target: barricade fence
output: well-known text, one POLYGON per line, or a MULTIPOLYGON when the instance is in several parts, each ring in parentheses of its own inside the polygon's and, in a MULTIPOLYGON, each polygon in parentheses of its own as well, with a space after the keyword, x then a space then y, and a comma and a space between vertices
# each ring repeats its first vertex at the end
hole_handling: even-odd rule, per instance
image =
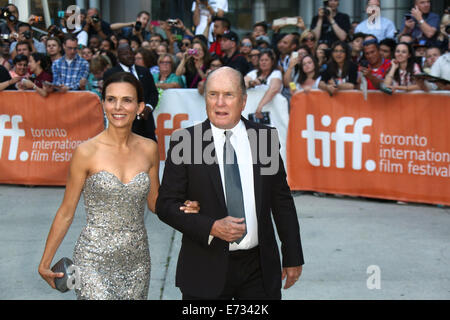
MULTIPOLYGON (((305 190, 427 203, 450 204, 450 150, 448 121, 450 102, 449 92, 396 94, 392 96, 370 91, 365 101, 362 93, 357 91, 341 92, 333 97, 321 91, 313 91, 308 93, 298 93, 292 97, 289 115, 287 100, 279 94, 262 110, 269 112, 271 123, 278 130, 281 146, 281 154, 287 169, 289 186, 294 190, 305 190)), ((64 94, 54 94, 44 98, 33 92, 0 92, 0 183, 39 185, 65 185, 70 159, 76 146, 103 131, 103 115, 100 101, 95 94, 87 92, 71 92, 64 94)), ((161 163, 161 178, 171 133, 178 128, 184 128, 206 120, 205 99, 194 89, 170 89, 163 93, 159 107, 154 113, 161 163)), ((254 113, 265 91, 251 88, 248 92, 247 104, 242 116, 254 113)))

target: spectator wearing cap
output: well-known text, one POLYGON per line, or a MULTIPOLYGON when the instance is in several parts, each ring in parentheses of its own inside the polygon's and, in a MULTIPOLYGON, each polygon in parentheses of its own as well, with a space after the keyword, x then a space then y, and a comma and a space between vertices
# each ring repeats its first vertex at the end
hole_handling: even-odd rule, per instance
POLYGON ((409 34, 417 40, 430 40, 434 38, 439 30, 440 21, 440 17, 435 13, 431 12, 431 0, 415 0, 415 6, 411 10, 410 14, 405 16, 402 22, 400 36, 404 34, 409 34))
POLYGON ((239 37, 235 32, 231 31, 223 35, 220 42, 221 48, 224 53, 222 60, 224 65, 240 71, 243 76, 244 76, 249 72, 251 68, 247 60, 244 55, 240 53, 239 48, 239 37))
POLYGON ((360 70, 362 74, 367 80, 367 89, 372 90, 379 89, 380 85, 384 80, 385 76, 389 69, 391 65, 390 60, 384 59, 381 55, 379 48, 379 45, 376 39, 371 39, 363 42, 363 48, 364 56, 368 63, 368 67, 360 66, 360 70))
POLYGON ((361 33, 370 34, 376 37, 379 42, 387 38, 394 38, 396 33, 396 28, 394 23, 390 20, 386 18, 381 16, 380 0, 368 0, 366 6, 366 11, 368 18, 360 23, 355 29, 355 33, 361 33))
POLYGON ((339 0, 329 0, 326 8, 320 7, 318 13, 313 19, 311 24, 311 28, 315 34, 317 39, 326 41, 330 46, 337 40, 345 41, 350 30, 351 26, 350 19, 348 15, 344 13, 338 12, 339 0))
POLYGON ((260 35, 262 36, 259 36, 255 39, 257 47, 261 48, 262 49, 266 49, 271 47, 271 42, 269 37, 265 35, 260 35))
POLYGON ((415 59, 418 64, 419 62, 421 69, 424 64, 426 59, 426 50, 428 47, 427 41, 423 39, 412 45, 412 46, 414 49, 415 55, 415 59))

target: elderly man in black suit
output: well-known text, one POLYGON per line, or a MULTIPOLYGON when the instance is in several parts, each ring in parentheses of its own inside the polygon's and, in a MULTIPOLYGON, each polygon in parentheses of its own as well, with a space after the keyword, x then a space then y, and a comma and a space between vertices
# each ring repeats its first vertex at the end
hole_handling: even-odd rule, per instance
POLYGON ((136 78, 140 80, 144 90, 144 98, 146 105, 142 114, 137 117, 133 123, 132 131, 140 135, 156 141, 155 130, 155 124, 152 112, 158 101, 158 93, 152 76, 147 68, 135 65, 134 53, 128 44, 122 44, 117 48, 119 65, 106 71, 104 75, 104 81, 113 74, 119 72, 131 72, 136 78))
POLYGON ((176 282, 186 300, 203 299, 281 299, 282 280, 286 278, 284 289, 291 287, 300 277, 304 263, 296 208, 287 183, 285 170, 279 153, 279 143, 276 129, 250 122, 241 116, 247 97, 243 77, 238 71, 228 67, 222 67, 209 74, 205 84, 205 96, 208 119, 201 124, 174 132, 168 153, 156 208, 159 219, 183 233, 183 237, 177 265, 176 282), (180 209, 186 198, 199 200, 201 208, 198 214, 185 215, 180 209), (282 264, 272 222, 273 217, 281 243, 282 264))

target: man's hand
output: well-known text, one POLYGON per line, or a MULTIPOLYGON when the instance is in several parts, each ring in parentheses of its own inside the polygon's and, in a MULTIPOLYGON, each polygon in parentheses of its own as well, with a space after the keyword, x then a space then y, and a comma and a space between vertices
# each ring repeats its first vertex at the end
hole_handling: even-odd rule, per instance
POLYGON ((213 236, 221 239, 231 243, 239 239, 243 236, 246 229, 245 220, 244 218, 237 218, 230 216, 225 217, 225 218, 215 221, 212 227, 210 234, 213 236))
POLYGON ((283 268, 282 273, 282 280, 283 280, 287 277, 285 284, 284 289, 287 289, 294 285, 301 275, 302 271, 302 266, 299 266, 295 267, 289 267, 283 268))

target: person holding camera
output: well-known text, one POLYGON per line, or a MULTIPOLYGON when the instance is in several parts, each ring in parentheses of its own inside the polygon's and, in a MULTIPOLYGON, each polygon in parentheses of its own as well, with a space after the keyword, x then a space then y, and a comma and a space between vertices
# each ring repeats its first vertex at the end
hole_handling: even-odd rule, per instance
POLYGON ((146 11, 142 11, 137 14, 136 21, 128 23, 115 23, 110 25, 111 31, 120 30, 121 36, 128 39, 132 36, 136 36, 140 39, 141 43, 145 40, 149 40, 151 33, 148 31, 146 29, 150 21, 151 14, 146 11))
POLYGON ((212 1, 204 0, 194 0, 192 6, 193 18, 193 22, 196 28, 194 35, 203 34, 209 25, 209 27, 207 36, 210 42, 214 41, 213 39, 214 21, 211 25, 210 20, 214 17, 224 17, 225 13, 228 12, 228 0, 216 0, 212 1))
POLYGON ((394 38, 397 30, 394 23, 390 20, 381 16, 380 0, 368 0, 366 6, 366 11, 368 18, 360 23, 355 29, 355 33, 361 33, 374 35, 379 41, 381 41, 387 38, 394 38))
POLYGON ((46 49, 44 44, 33 38, 33 35, 31 27, 28 23, 19 22, 18 29, 17 37, 15 42, 11 43, 10 50, 11 57, 13 60, 17 53, 15 49, 16 49, 17 44, 20 42, 27 42, 31 48, 31 52, 33 52, 46 53, 46 49))
POLYGON ((6 22, 0 22, 0 34, 5 35, 12 35, 17 32, 17 28, 19 23, 19 19, 18 21, 19 15, 18 8, 13 4, 9 4, 4 8, 0 8, 1 16, 5 21, 6 22))
POLYGON ((110 26, 110 24, 101 19, 100 11, 96 8, 89 8, 87 12, 86 23, 82 29, 88 33, 89 39, 93 35, 98 35, 103 39, 107 39, 112 33, 110 26))
POLYGON ((188 49, 184 54, 182 59, 176 70, 176 75, 179 76, 185 75, 187 88, 197 88, 199 83, 206 78, 206 72, 209 67, 211 57, 206 44, 200 41, 195 41, 192 49, 188 49))
POLYGON ((405 34, 409 34, 417 40, 430 40, 434 38, 439 30, 440 26, 440 18, 438 14, 431 12, 431 0, 415 0, 415 6, 411 9, 410 13, 405 15, 403 19, 401 27, 399 37, 405 34))
POLYGON ((313 19, 311 25, 311 29, 315 34, 317 39, 325 41, 331 46, 334 42, 338 40, 345 41, 350 30, 351 26, 350 19, 348 15, 344 13, 338 12, 339 0, 331 0, 327 1, 323 1, 323 7, 319 8, 318 14, 313 19))

